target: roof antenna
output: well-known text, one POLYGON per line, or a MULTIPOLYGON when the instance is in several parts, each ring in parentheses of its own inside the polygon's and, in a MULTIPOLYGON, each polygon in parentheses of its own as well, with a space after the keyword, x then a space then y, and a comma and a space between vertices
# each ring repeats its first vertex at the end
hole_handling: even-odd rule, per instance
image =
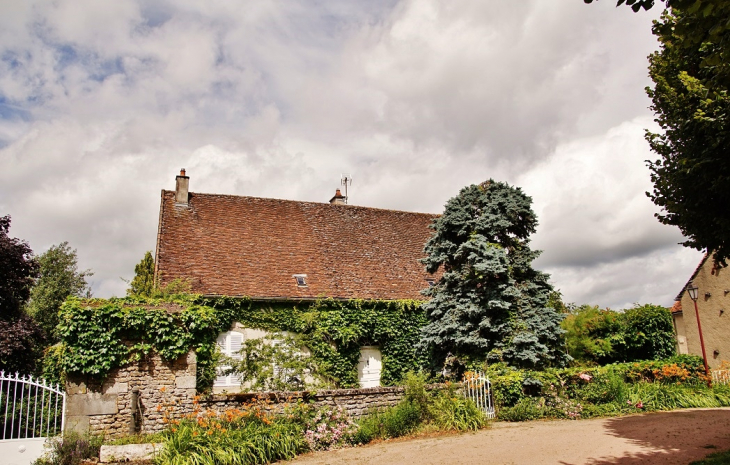
POLYGON ((351 185, 352 181, 352 179, 351 175, 347 173, 343 173, 342 175, 341 173, 341 185, 343 185, 345 189, 345 204, 349 203, 348 202, 348 185, 351 185))

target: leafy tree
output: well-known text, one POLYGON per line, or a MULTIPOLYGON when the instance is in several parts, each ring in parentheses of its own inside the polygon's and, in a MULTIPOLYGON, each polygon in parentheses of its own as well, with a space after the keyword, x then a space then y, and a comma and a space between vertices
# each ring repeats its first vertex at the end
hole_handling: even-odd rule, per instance
POLYGON ((147 251, 142 260, 134 267, 135 275, 130 284, 130 287, 127 291, 127 295, 149 297, 153 296, 155 292, 154 276, 155 266, 154 259, 150 251, 147 251))
POLYGON ((572 306, 570 312, 562 322, 561 327, 566 330, 566 348, 568 352, 574 359, 583 363, 589 362, 598 363, 609 363, 615 360, 615 353, 614 344, 622 338, 618 312, 600 308, 596 306, 583 305, 578 307, 572 306))
POLYGON ((676 351, 674 329, 670 312, 664 307, 647 304, 619 312, 587 305, 572 308, 569 314, 561 324, 566 331, 566 344, 569 354, 579 362, 604 364, 618 362, 629 362, 643 360, 658 360, 674 356, 676 351))
POLYGON ((673 26, 682 20, 684 13, 677 11, 673 14, 665 14, 653 29, 662 42, 661 50, 650 56, 650 74, 656 86, 648 91, 662 134, 648 133, 647 138, 652 149, 661 158, 649 162, 654 189, 650 196, 655 203, 663 208, 664 213, 656 215, 662 223, 678 226, 687 238, 684 245, 700 250, 706 249, 714 252, 715 262, 723 266, 730 255, 730 218, 727 207, 730 202, 730 162, 727 157, 730 146, 730 103, 726 83, 727 73, 723 73, 713 66, 702 66, 703 62, 715 47, 706 43, 692 49, 682 45, 683 39, 673 26))
POLYGON ((12 373, 17 372, 24 374, 30 374, 35 371, 36 363, 42 356, 45 339, 43 332, 33 319, 26 315, 21 315, 16 318, 9 320, 0 320, 0 370, 12 373))
POLYGON ((22 313, 22 307, 29 297, 31 288, 38 273, 38 262, 34 259, 32 250, 27 243, 19 239, 8 237, 11 221, 10 216, 0 216, 0 319, 7 320, 18 318, 22 313))
POLYGON ((33 256, 32 249, 22 240, 8 237, 11 221, 10 216, 2 216, 0 220, 0 370, 30 374, 35 368, 35 363, 42 349, 43 334, 34 321, 23 313, 23 306, 29 297, 31 288, 38 273, 38 264, 33 256))
POLYGON ((622 311, 620 320, 622 332, 622 343, 615 347, 616 357, 619 361, 654 360, 664 359, 676 355, 676 342, 673 321, 669 310, 661 306, 647 304, 622 311))
MULTIPOLYGON (((730 218, 727 213, 727 206, 730 199, 730 161, 726 155, 730 149, 730 98, 727 93, 730 86, 730 2, 723 0, 664 0, 665 5, 670 8, 652 28, 661 44, 660 50, 650 56, 650 75, 656 86, 647 90, 662 133, 648 133, 647 138, 658 159, 648 161, 654 188, 648 195, 663 211, 656 215, 661 223, 678 226, 687 239, 683 244, 696 249, 713 251, 715 264, 725 266, 730 255, 730 218)), ((653 0, 621 0, 617 3, 629 5, 635 10, 652 8, 653 0)))
POLYGON ((570 358, 562 352, 561 334, 565 332, 559 326, 562 316, 549 305, 553 289, 548 282, 548 275, 533 269, 531 263, 541 252, 529 249, 529 237, 535 230, 537 219, 531 208, 531 199, 519 189, 500 182, 491 180, 463 188, 458 195, 447 202, 444 213, 431 226, 434 232, 425 247, 426 257, 423 261, 428 272, 444 271, 441 279, 423 293, 431 298, 423 307, 429 322, 422 331, 420 348, 430 355, 434 369, 438 370, 454 361, 454 368, 476 361, 504 361, 515 366, 533 368, 564 365, 570 358))
POLYGON ((67 241, 52 247, 38 258, 40 269, 40 276, 31 291, 30 300, 27 307, 28 313, 36 319, 50 340, 57 343, 56 327, 59 322, 58 311, 63 303, 69 296, 84 297, 90 296, 90 288, 85 278, 94 275, 90 270, 78 271, 76 250, 69 247, 67 241))

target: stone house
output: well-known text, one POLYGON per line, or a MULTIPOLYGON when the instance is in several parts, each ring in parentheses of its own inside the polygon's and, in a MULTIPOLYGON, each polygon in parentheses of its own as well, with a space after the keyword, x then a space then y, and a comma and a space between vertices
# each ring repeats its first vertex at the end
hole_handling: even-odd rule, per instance
MULTIPOLYGON (((730 361, 730 291, 730 269, 715 267, 711 255, 706 253, 686 284, 693 283, 698 289, 697 309, 699 313, 708 362, 711 369, 718 369, 723 361, 730 361)), ((677 335, 678 353, 702 356, 702 350, 700 344, 698 327, 694 304, 687 291, 685 285, 676 297, 674 305, 671 310, 677 335)))
MULTIPOLYGON (((189 178, 183 169, 176 179, 176 191, 162 190, 155 260, 155 278, 158 285, 166 285, 175 280, 187 280, 193 292, 209 296, 247 297, 256 301, 301 303, 326 298, 341 300, 424 300, 421 291, 439 277, 427 273, 420 262, 425 244, 431 234, 429 226, 437 215, 389 210, 348 205, 339 188, 329 202, 320 203, 241 196, 189 192, 189 178)), ((359 373, 361 387, 379 386, 381 357, 378 347, 364 346, 361 350, 359 373)), ((222 353, 233 355, 247 337, 260 337, 264 332, 236 324, 218 340, 222 353)), ((227 389, 238 383, 230 377, 219 377, 214 388, 227 389)))

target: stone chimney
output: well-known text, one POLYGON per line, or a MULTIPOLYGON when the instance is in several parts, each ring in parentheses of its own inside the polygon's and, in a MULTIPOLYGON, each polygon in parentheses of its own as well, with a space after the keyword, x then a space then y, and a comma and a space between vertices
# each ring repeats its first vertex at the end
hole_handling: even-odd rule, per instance
POLYGON ((329 203, 335 205, 344 205, 348 202, 346 202, 346 197, 342 195, 340 189, 337 189, 335 195, 330 199, 329 203))
POLYGON ((189 179, 186 175, 186 170, 184 168, 180 170, 180 175, 176 176, 176 190, 175 203, 177 204, 188 205, 189 179))

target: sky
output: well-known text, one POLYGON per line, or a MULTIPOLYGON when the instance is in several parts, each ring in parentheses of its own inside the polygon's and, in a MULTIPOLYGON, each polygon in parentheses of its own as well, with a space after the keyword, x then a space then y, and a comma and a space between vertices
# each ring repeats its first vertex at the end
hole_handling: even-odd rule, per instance
POLYGON ((464 186, 493 178, 522 188, 532 199, 540 224, 531 244, 544 252, 534 266, 548 273, 565 301, 619 309, 646 302, 669 306, 701 258, 701 253, 682 247, 679 229, 662 225, 653 217, 658 210, 644 193, 652 188, 645 160, 655 158, 644 138, 645 129, 656 129, 644 88, 649 85, 646 57, 658 47, 650 29, 660 10, 638 13, 607 0, 587 5, 581 0, 468 0, 211 1, 0 0, 0 215, 12 215, 11 236, 25 239, 37 254, 66 240, 78 252, 79 268, 94 271, 90 281, 96 297, 123 296, 136 263, 155 246, 161 189, 174 189, 175 175, 185 167, 192 191, 323 202, 331 199, 343 173, 351 174, 350 204, 370 207, 436 213, 464 186))

